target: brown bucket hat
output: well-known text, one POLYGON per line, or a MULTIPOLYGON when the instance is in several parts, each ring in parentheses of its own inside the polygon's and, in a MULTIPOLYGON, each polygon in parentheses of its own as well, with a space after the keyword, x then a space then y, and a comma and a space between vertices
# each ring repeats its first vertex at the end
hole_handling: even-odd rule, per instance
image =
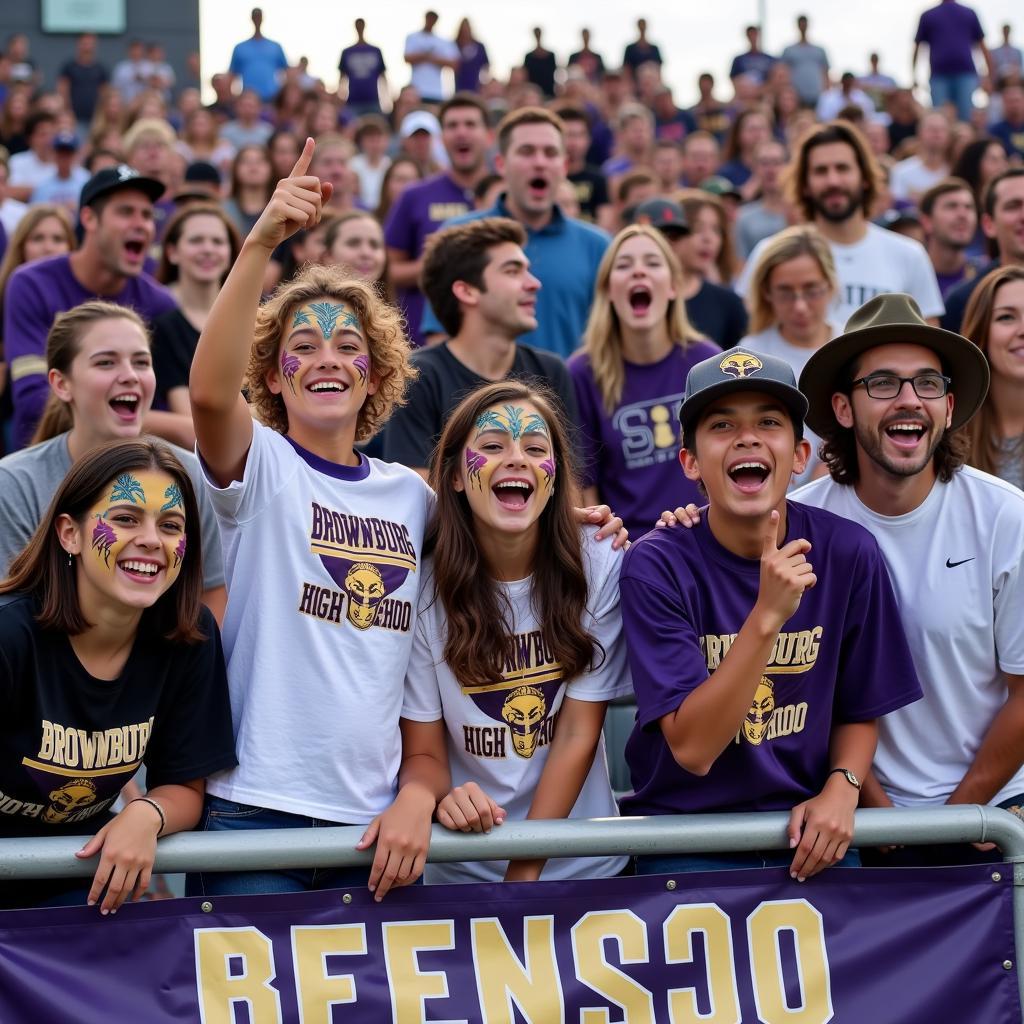
POLYGON ((819 435, 833 425, 832 395, 839 389, 841 373, 848 364, 869 349, 887 344, 916 344, 930 349, 940 356, 945 373, 953 380, 950 389, 955 396, 950 430, 963 426, 977 412, 987 394, 990 374, 987 360, 980 348, 961 335, 928 325, 913 297, 903 293, 884 293, 874 297, 858 309, 847 321, 845 332, 826 344, 812 355, 800 376, 799 386, 810 404, 804 421, 819 435))

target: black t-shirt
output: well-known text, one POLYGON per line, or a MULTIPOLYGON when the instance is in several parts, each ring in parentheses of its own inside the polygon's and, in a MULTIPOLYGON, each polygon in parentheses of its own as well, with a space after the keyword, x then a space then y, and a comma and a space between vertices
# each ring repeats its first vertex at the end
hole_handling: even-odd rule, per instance
POLYGON ((65 63, 60 70, 59 75, 67 79, 72 110, 77 121, 86 122, 92 119, 97 105, 101 88, 109 81, 109 75, 105 67, 98 63, 84 65, 72 60, 65 63))
POLYGON ((940 328, 960 334, 964 315, 968 303, 974 291, 981 281, 987 274, 1001 266, 1000 262, 996 260, 983 267, 971 278, 962 282, 947 293, 944 299, 945 311, 939 320, 940 328))
POLYGON ((623 65, 629 67, 634 72, 645 63, 651 62, 660 66, 663 62, 658 45, 649 43, 643 44, 638 41, 634 41, 626 46, 623 58, 623 65))
POLYGON ((538 52, 534 50, 525 55, 524 62, 528 80, 542 90, 545 97, 553 97, 555 93, 556 58, 553 52, 545 50, 538 52))
POLYGON ((725 349, 735 346, 747 332, 748 314, 740 297, 733 290, 705 281, 699 291, 685 302, 687 315, 692 325, 706 337, 725 349))
POLYGON ((582 170, 569 174, 568 179, 574 187, 580 207, 582 217, 591 221, 595 220, 598 208, 609 203, 607 183, 605 176, 596 168, 586 165, 582 170))
POLYGON ((93 834, 111 818, 108 809, 142 762, 146 765, 148 787, 184 783, 236 765, 228 691, 219 631, 211 613, 204 607, 199 624, 207 639, 197 644, 174 643, 160 636, 151 617, 145 613, 121 676, 110 681, 93 678, 78 660, 66 634, 42 630, 34 618, 35 602, 26 595, 0 595, 0 703, 5 711, 0 722, 0 837, 93 834))
MULTIPOLYGON (((383 437, 384 459, 414 468, 428 467, 434 449, 449 415, 468 393, 489 382, 472 371, 450 353, 448 342, 416 351, 411 358, 420 375, 410 388, 408 403, 395 412, 384 428, 383 437)), ((558 356, 519 343, 508 379, 529 383, 538 381, 552 390, 560 399, 563 412, 574 427, 578 425, 579 419, 574 389, 566 366, 558 356)))
POLYGON ((167 408, 167 394, 173 387, 188 387, 190 369, 200 334, 179 309, 173 309, 154 319, 152 351, 154 372, 156 377, 156 390, 153 403, 156 408, 167 408))

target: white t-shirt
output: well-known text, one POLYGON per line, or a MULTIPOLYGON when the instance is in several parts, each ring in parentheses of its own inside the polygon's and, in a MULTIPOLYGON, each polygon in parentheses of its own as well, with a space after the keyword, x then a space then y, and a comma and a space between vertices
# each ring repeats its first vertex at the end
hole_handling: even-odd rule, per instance
MULTIPOLYGON (((937 482, 924 502, 909 514, 889 517, 874 513, 858 499, 853 486, 836 484, 830 477, 817 480, 793 494, 795 500, 830 510, 865 526, 876 538, 885 558, 924 695, 924 699, 881 718, 874 770, 884 790, 897 807, 943 804, 968 771, 991 722, 1008 698, 1004 674, 1024 675, 1024 494, 1004 481, 966 466, 947 484, 937 482)), ((989 802, 995 804, 1024 792, 1024 767, 989 802)))
MULTIPOLYGON (((865 303, 878 294, 890 292, 906 292, 916 300, 924 317, 939 317, 945 310, 934 271, 924 247, 914 240, 869 223, 865 237, 852 245, 830 244, 840 287, 835 301, 830 310, 829 319, 838 331, 844 327, 850 316, 865 303)), ((769 240, 764 240, 755 247, 734 286, 741 296, 747 295, 753 270, 769 240)))
POLYGON ((895 164, 890 171, 890 190, 894 199, 916 201, 926 191, 949 175, 949 168, 945 167, 937 170, 928 170, 919 156, 912 156, 895 164))
MULTIPOLYGON (((803 348, 792 344, 783 337, 775 325, 762 331, 745 337, 737 344, 756 353, 766 354, 785 360, 793 369, 798 380, 807 362, 816 350, 811 348, 803 348)), ((821 463, 817 452, 822 440, 805 425, 804 436, 811 446, 811 455, 804 473, 794 475, 790 489, 804 485, 811 480, 816 469, 821 463)))
MULTIPOLYGON (((593 527, 583 533, 584 560, 590 595, 583 625, 604 649, 604 658, 595 646, 597 667, 564 685, 561 667, 545 644, 531 599, 531 579, 501 585, 510 603, 515 644, 513 658, 506 663, 502 684, 481 686, 476 692, 464 691, 444 662, 445 616, 429 575, 424 585, 402 716, 415 721, 445 721, 452 786, 474 781, 508 812, 508 820, 525 820, 546 762, 564 696, 584 701, 603 701, 632 693, 619 607, 618 580, 623 552, 613 551, 610 541, 596 542, 593 527)), ((585 818, 617 816, 602 737, 592 767, 569 817, 585 818)), ((625 857, 553 859, 547 862, 541 877, 546 880, 617 875, 625 865, 625 857)), ((429 883, 502 880, 507 861, 427 864, 426 878, 429 883)))
MULTIPOLYGON (((408 55, 429 54, 444 60, 459 60, 459 51, 454 42, 421 30, 406 36, 404 53, 408 55)), ((412 66, 410 82, 417 90, 424 101, 439 101, 445 98, 442 80, 442 68, 432 62, 424 62, 412 66)))
POLYGON ((356 174, 359 180, 359 193, 361 202, 370 210, 376 209, 380 202, 383 179, 391 163, 390 157, 384 157, 376 167, 371 166, 364 154, 358 153, 350 159, 349 166, 356 174))
POLYGON ((434 496, 419 476, 404 467, 363 458, 359 467, 337 466, 301 449, 276 432, 256 423, 242 480, 221 489, 205 478, 221 529, 229 597, 223 629, 238 767, 210 777, 208 792, 226 799, 347 824, 365 824, 388 807, 394 796, 401 757, 400 718, 404 683, 413 637, 423 534, 434 496))
POLYGON ((9 185, 17 187, 30 187, 34 189, 44 181, 56 174, 56 165, 54 161, 43 161, 31 150, 26 150, 10 157, 8 165, 9 169, 9 185))

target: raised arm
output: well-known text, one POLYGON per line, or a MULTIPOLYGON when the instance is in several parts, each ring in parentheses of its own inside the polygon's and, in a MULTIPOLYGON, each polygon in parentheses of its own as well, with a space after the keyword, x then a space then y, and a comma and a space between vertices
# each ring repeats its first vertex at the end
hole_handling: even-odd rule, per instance
POLYGON ((329 199, 333 188, 308 172, 314 150, 314 140, 308 139, 289 177, 279 181, 271 200, 243 244, 242 249, 215 302, 200 337, 191 368, 189 393, 198 448, 213 478, 222 486, 242 477, 252 436, 252 421, 241 388, 248 361, 264 276, 274 248, 302 228, 313 228, 320 220, 323 206, 329 199))

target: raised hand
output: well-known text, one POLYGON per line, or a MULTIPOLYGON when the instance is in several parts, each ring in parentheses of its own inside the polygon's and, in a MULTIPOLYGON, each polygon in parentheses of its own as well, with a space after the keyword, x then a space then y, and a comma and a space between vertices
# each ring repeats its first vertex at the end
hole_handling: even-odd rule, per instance
POLYGON ((314 140, 308 137, 301 153, 288 177, 280 180, 267 206, 253 227, 248 237, 252 241, 271 250, 301 229, 310 229, 318 224, 322 216, 323 206, 329 201, 333 191, 333 185, 309 173, 309 169, 315 148, 314 140))
POLYGON ((778 510, 772 510, 764 536, 761 559, 760 580, 757 603, 779 628, 795 613, 805 590, 815 585, 816 577, 806 555, 811 549, 811 543, 805 539, 797 539, 789 542, 780 549, 777 544, 777 536, 780 517, 778 510))

